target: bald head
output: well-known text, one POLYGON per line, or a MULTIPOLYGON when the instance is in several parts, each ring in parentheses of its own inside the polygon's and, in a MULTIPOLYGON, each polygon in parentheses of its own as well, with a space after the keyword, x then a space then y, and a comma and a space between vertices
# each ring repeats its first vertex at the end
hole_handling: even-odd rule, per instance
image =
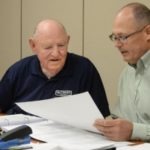
POLYGON ((59 33, 60 35, 60 33, 67 36, 67 33, 65 27, 59 22, 55 20, 49 19, 50 20, 46 19, 48 20, 44 20, 40 22, 39 22, 35 29, 33 36, 34 38, 38 38, 39 36, 44 35, 44 36, 49 34, 53 35, 53 34, 57 35, 59 33))

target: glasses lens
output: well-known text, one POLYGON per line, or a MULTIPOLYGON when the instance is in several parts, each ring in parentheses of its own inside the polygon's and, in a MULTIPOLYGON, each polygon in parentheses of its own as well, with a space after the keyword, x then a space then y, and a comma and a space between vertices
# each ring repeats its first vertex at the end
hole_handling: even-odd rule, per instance
POLYGON ((122 36, 124 35, 120 36, 117 36, 113 34, 112 33, 109 37, 111 41, 116 41, 125 42, 128 37, 126 36, 122 36))
POLYGON ((110 35, 109 36, 110 40, 114 41, 115 39, 114 35, 112 34, 110 35))

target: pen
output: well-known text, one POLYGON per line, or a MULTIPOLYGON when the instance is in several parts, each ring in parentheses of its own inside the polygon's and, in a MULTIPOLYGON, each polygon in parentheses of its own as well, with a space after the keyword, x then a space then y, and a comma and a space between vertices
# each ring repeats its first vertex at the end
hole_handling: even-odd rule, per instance
POLYGON ((22 144, 26 144, 30 143, 30 139, 31 141, 30 136, 28 136, 22 139, 14 139, 6 141, 2 141, 1 139, 0 144, 0 150, 8 149, 13 146, 21 145, 22 144))
MULTIPOLYGON (((102 150, 116 150, 116 147, 112 147, 110 148, 105 148, 102 150)), ((97 149, 91 149, 94 150, 101 150, 101 148, 97 149)))
POLYGON ((114 114, 111 114, 111 116, 113 119, 117 119, 119 117, 114 114))

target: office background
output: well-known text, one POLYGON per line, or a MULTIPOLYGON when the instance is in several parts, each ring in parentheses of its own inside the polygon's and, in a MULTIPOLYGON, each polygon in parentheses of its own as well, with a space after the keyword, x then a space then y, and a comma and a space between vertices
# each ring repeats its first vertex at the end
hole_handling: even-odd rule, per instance
MULTIPOLYGON (((62 22, 65 26, 67 30, 71 37, 69 48, 69 51, 85 56, 92 60, 99 72, 102 78, 110 105, 112 109, 116 100, 118 79, 121 71, 125 65, 120 54, 108 37, 112 30, 112 23, 116 13, 122 6, 130 2, 135 2, 134 0, 81 0, 0 0, 0 41, 0 79, 8 67, 15 62, 20 59, 32 54, 31 50, 28 43, 28 39, 32 34, 35 26, 40 20, 50 18, 54 18, 62 22)), ((144 4, 145 4, 150 8, 150 4, 149 0, 135 0, 144 4)))

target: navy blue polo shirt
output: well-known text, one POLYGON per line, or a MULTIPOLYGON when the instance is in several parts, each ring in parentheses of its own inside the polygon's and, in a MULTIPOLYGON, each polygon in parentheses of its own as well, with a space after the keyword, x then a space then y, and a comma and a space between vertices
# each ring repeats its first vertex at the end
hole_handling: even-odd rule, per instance
POLYGON ((25 58, 17 62, 9 68, 3 77, 0 83, 0 107, 3 112, 17 113, 21 113, 21 110, 17 108, 14 104, 16 102, 32 101, 37 100, 42 100, 50 98, 62 96, 71 95, 83 92, 88 91, 92 97, 95 103, 104 116, 106 116, 110 114, 107 100, 104 88, 99 74, 95 67, 90 60, 82 56, 77 55, 68 53, 67 57, 66 62, 62 70, 55 76, 49 79, 42 73, 39 61, 36 55, 25 58))

